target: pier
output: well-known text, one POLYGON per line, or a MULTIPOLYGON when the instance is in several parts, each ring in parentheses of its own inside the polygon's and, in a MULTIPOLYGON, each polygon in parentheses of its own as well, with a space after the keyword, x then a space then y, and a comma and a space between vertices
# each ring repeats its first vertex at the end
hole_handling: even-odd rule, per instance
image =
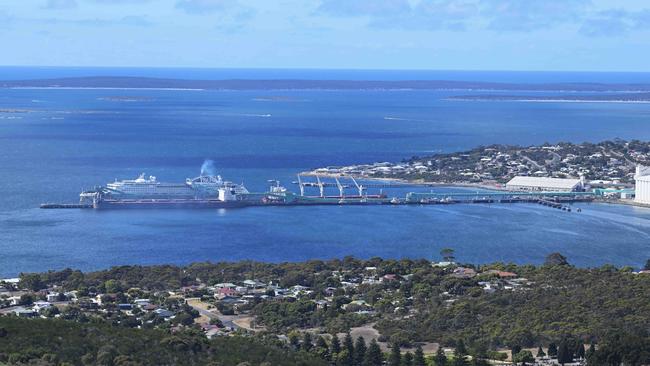
MULTIPOLYGON (((537 204, 566 211, 572 211, 568 204, 578 202, 592 202, 597 196, 599 192, 586 192, 508 191, 493 191, 487 190, 471 192, 467 190, 446 192, 409 192, 400 197, 395 195, 389 196, 384 193, 384 188, 424 187, 419 184, 410 184, 398 182, 359 182, 353 177, 323 177, 316 175, 309 181, 298 175, 299 194, 292 192, 281 186, 278 180, 270 180, 271 188, 265 192, 248 192, 244 187, 231 184, 228 188, 220 187, 214 195, 189 196, 182 198, 156 197, 141 197, 125 195, 111 188, 97 187, 93 190, 80 193, 80 203, 46 203, 39 206, 44 209, 65 209, 175 208, 233 208, 263 206, 305 206, 328 205, 430 205, 465 204, 503 204, 524 203, 537 204), (378 193, 368 193, 370 188, 379 189, 378 193), (305 194, 310 188, 312 195, 305 194), (332 194, 333 187, 338 194, 332 194), (243 187, 237 192, 237 187, 243 187)), ((148 184, 156 179, 152 177, 148 182, 141 176, 138 180, 124 182, 131 184, 148 184)), ((197 181, 198 177, 193 180, 188 179, 187 186, 197 181)), ((183 189, 193 192, 184 185, 178 185, 183 189)), ((216 183, 224 182, 218 177, 216 183)), ((200 178, 202 183, 208 178, 200 178)))

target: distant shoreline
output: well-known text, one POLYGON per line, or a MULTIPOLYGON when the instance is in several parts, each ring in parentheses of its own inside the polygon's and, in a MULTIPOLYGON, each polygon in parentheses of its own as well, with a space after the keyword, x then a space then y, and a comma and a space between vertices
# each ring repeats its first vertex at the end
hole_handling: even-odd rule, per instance
MULTIPOLYGON (((536 91, 566 93, 585 92, 614 93, 618 92, 633 93, 650 93, 650 83, 587 83, 583 82, 565 83, 511 83, 468 81, 438 80, 329 80, 303 79, 236 79, 204 80, 140 77, 95 76, 97 77, 78 77, 0 81, 0 88, 67 89, 133 89, 166 90, 353 90, 398 91, 421 90, 494 92, 501 91, 529 92, 536 91)), ((503 96, 460 96, 457 98, 503 98, 503 96)))
POLYGON ((633 93, 607 94, 564 96, 536 96, 524 95, 520 96, 506 95, 480 95, 458 96, 452 96, 444 99, 450 101, 471 102, 475 101, 484 102, 523 102, 546 103, 632 103, 645 104, 650 103, 650 93, 644 92, 642 93, 633 93))

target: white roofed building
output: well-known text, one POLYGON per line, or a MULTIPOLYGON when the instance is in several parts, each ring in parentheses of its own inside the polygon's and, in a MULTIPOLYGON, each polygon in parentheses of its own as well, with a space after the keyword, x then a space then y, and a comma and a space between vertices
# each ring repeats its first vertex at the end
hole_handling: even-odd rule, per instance
POLYGON ((650 204, 650 167, 638 165, 636 169, 635 180, 635 202, 643 204, 650 204))
POLYGON ((542 177, 520 176, 516 176, 506 183, 506 189, 513 191, 538 191, 561 192, 567 192, 580 191, 584 188, 583 179, 571 178, 556 178, 542 177))

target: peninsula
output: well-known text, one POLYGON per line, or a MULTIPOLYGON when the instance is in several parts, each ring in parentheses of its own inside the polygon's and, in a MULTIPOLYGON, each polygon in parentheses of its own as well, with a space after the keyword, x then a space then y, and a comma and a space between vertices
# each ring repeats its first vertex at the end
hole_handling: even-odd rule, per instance
POLYGON ((638 141, 613 140, 596 143, 582 143, 578 144, 566 142, 554 144, 547 143, 534 146, 494 145, 482 146, 466 151, 412 157, 401 162, 380 162, 347 166, 333 166, 314 169, 309 174, 385 179, 399 179, 408 181, 447 184, 502 184, 517 176, 530 176, 563 178, 584 176, 593 186, 613 184, 626 186, 633 184, 636 164, 650 164, 650 142, 638 141))

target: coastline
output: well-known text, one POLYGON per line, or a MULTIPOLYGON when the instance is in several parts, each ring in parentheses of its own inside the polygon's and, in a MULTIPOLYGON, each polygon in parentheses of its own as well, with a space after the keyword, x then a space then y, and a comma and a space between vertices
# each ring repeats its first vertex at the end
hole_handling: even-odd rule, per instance
MULTIPOLYGON (((400 178, 384 178, 353 175, 348 175, 329 173, 316 173, 312 171, 299 173, 304 176, 316 176, 332 178, 341 178, 352 177, 356 179, 374 181, 380 181, 397 182, 411 185, 415 185, 425 187, 438 187, 461 188, 472 188, 495 191, 502 192, 509 192, 504 186, 493 185, 485 183, 455 182, 436 182, 416 181, 400 178)), ((596 199, 593 203, 602 203, 612 205, 620 205, 637 207, 650 209, 650 204, 639 203, 632 200, 620 199, 596 199)))
POLYGON ((442 99, 446 101, 471 102, 509 102, 532 103, 606 103, 629 104, 649 104, 650 100, 646 99, 636 100, 629 100, 607 99, 600 100, 596 99, 544 99, 526 98, 514 99, 502 98, 455 98, 451 97, 442 99))
POLYGON ((415 180, 415 181, 402 178, 377 177, 373 177, 357 175, 349 175, 330 173, 316 173, 313 171, 300 172, 300 175, 305 176, 317 176, 331 178, 351 178, 363 180, 376 181, 398 182, 407 185, 413 185, 425 187, 439 187, 462 188, 478 188, 496 191, 506 191, 505 187, 496 185, 492 185, 485 183, 457 182, 431 182, 415 180))

